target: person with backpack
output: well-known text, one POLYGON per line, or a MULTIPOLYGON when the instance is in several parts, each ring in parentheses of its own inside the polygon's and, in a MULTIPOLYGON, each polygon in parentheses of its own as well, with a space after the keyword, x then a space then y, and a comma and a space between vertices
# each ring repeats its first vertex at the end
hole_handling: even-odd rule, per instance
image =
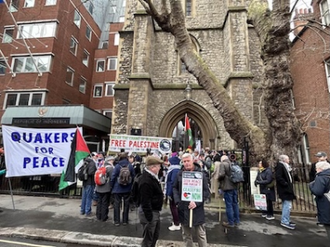
POLYGON ((80 210, 80 214, 82 215, 91 216, 92 214, 92 207, 91 209, 92 204, 92 200, 95 187, 94 175, 96 171, 96 167, 94 162, 92 158, 88 157, 86 158, 85 158, 83 166, 85 166, 83 170, 84 176, 82 177, 79 176, 79 170, 78 173, 79 179, 83 182, 82 189, 82 198, 80 210))
POLYGON ((110 156, 110 157, 106 158, 105 162, 98 169, 95 173, 95 180, 96 186, 95 190, 98 194, 98 200, 96 210, 96 215, 97 219, 103 221, 107 221, 108 217, 109 208, 111 192, 111 185, 110 183, 111 177, 114 167, 111 162, 108 161, 113 160, 114 160, 114 157, 110 156))
POLYGON ((234 183, 231 178, 232 173, 231 168, 231 163, 227 155, 224 155, 221 157, 220 170, 218 178, 220 183, 220 188, 224 193, 224 197, 226 208, 227 223, 226 221, 221 224, 225 227, 229 227, 231 228, 240 223, 240 219, 238 201, 238 195, 237 191, 238 183, 234 183))
POLYGON ((122 222, 124 226, 128 224, 129 219, 129 215, 130 197, 132 184, 135 176, 134 168, 130 163, 128 159, 128 154, 123 152, 119 155, 119 159, 113 171, 111 178, 111 182, 112 194, 114 197, 114 225, 119 227, 121 222, 120 219, 120 208, 123 199, 123 205, 122 222))
POLYGON ((267 210, 266 211, 262 211, 262 217, 266 218, 268 220, 273 220, 275 219, 273 213, 274 213, 273 208, 273 202, 276 198, 275 197, 274 178, 272 170, 269 166, 268 162, 265 160, 261 160, 258 165, 259 167, 258 173, 254 183, 257 188, 257 185, 261 186, 260 187, 260 193, 266 195, 267 210))

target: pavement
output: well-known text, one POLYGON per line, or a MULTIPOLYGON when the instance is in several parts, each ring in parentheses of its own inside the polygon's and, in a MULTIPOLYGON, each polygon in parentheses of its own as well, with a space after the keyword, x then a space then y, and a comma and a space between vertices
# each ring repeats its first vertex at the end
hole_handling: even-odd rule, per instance
MULTIPOLYGON (((89 217, 81 216, 79 212, 80 200, 48 197, 22 196, 16 195, 12 196, 1 194, 0 199, 0 207, 3 212, 0 213, 0 237, 12 237, 25 238, 95 246, 126 246, 130 247, 141 246, 142 229, 139 223, 136 211, 131 211, 129 216, 130 220, 128 225, 116 227, 113 223, 113 209, 109 213, 109 220, 105 222, 98 221, 95 216, 89 217)), ((286 229, 280 226, 280 215, 275 215, 276 220, 268 221, 261 217, 259 213, 247 213, 241 214, 241 224, 225 233, 220 221, 220 216, 225 219, 224 211, 219 215, 219 211, 206 204, 206 228, 209 247, 230 247, 234 246, 241 247, 245 246, 258 247, 274 247, 278 246, 285 247, 308 247, 312 246, 323 247, 330 247, 330 242, 324 227, 317 226, 315 217, 299 217, 293 216, 292 220, 298 225, 295 230, 286 229)), ((177 247, 184 246, 180 231, 170 232, 167 227, 171 225, 171 215, 168 207, 164 207, 161 216, 161 231, 157 247, 177 247)), ((93 206, 93 212, 97 209, 93 206)))

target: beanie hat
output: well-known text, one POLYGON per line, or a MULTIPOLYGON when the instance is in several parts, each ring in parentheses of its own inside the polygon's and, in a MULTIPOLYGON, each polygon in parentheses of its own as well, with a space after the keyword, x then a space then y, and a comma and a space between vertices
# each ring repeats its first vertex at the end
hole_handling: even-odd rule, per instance
POLYGON ((169 163, 172 165, 176 165, 180 164, 180 159, 178 157, 174 156, 174 157, 169 158, 169 163))

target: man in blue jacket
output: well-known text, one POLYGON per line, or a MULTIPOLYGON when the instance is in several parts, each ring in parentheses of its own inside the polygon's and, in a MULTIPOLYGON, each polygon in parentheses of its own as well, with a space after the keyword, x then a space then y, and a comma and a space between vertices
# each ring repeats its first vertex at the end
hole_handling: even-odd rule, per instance
POLYGON ((121 153, 119 156, 119 161, 116 165, 112 173, 111 179, 111 183, 112 193, 114 197, 114 222, 115 226, 119 226, 121 222, 120 219, 120 206, 123 199, 124 202, 123 209, 124 207, 122 218, 122 222, 124 226, 128 224, 129 218, 129 207, 130 195, 131 189, 135 174, 133 166, 129 162, 127 153, 121 153), (130 179, 124 185, 121 181, 122 172, 120 171, 124 168, 128 168, 129 173, 126 178, 130 179))

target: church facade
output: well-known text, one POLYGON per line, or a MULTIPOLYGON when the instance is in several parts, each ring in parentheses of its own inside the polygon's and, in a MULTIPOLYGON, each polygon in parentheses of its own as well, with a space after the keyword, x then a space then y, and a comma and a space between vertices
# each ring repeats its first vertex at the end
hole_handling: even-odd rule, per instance
MULTIPOLYGON (((174 37, 169 33, 162 31, 137 1, 128 1, 126 7, 126 19, 123 30, 120 34, 120 44, 118 58, 117 83, 115 87, 112 127, 111 134, 136 134, 146 136, 173 137, 175 151, 180 147, 187 148, 181 128, 186 114, 189 118, 195 144, 200 143, 202 147, 209 147, 213 150, 243 148, 237 147, 224 128, 222 118, 209 97, 191 74, 187 72, 179 57, 175 46, 174 37)), ((260 58, 260 50, 258 38, 253 27, 247 23, 246 1, 192 0, 184 0, 182 4, 186 15, 186 25, 196 50, 212 71, 225 87, 237 106, 245 116, 261 127, 260 102, 261 90, 259 90, 262 72, 262 62, 260 58)), ((154 6, 161 6, 160 1, 156 0, 154 6)))

